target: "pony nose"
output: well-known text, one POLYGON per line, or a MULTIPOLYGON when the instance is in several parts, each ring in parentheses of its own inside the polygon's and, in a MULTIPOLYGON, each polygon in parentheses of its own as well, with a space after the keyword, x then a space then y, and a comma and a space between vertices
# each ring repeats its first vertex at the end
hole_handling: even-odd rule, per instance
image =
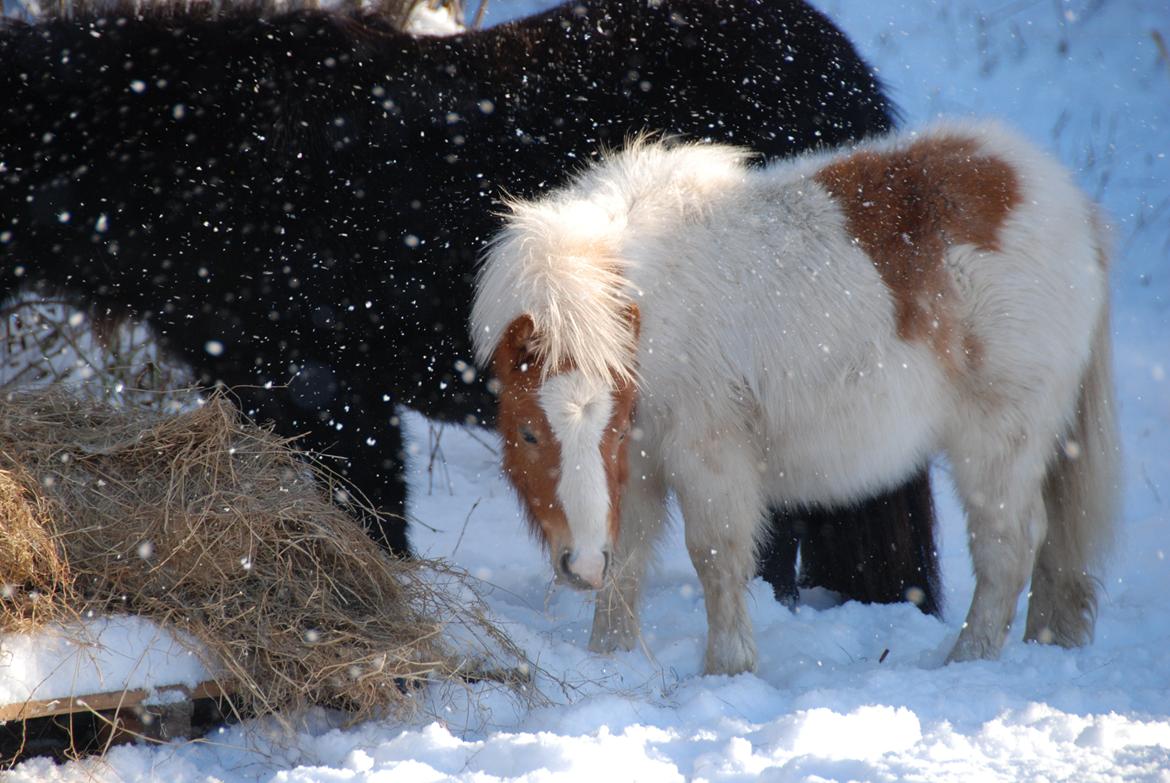
POLYGON ((599 590, 603 585, 610 561, 610 553, 606 550, 602 550, 600 558, 583 556, 579 553, 566 549, 562 554, 558 563, 560 575, 564 581, 576 589, 583 590, 599 590))

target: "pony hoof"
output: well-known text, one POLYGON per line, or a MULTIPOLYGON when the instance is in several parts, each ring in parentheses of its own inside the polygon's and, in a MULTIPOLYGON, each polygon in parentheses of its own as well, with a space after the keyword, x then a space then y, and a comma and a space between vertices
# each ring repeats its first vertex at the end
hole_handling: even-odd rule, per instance
POLYGON ((999 656, 1000 651, 999 647, 986 640, 964 638, 962 634, 946 658, 945 664, 983 660, 996 660, 999 656))
POLYGON ((605 654, 622 651, 629 651, 634 649, 636 634, 626 632, 610 631, 599 633, 595 631, 591 636, 588 646, 589 651, 594 653, 605 654))
POLYGON ((732 638, 724 639, 708 647, 704 662, 704 675, 733 675, 755 671, 757 666, 757 651, 753 639, 749 636, 740 636, 732 635, 732 638))
POLYGON ((750 660, 743 660, 731 662, 717 662, 709 661, 705 663, 704 670, 704 676, 713 676, 717 675, 732 676, 745 673, 754 673, 756 670, 756 662, 754 658, 750 660))
POLYGON ((614 616, 617 613, 600 613, 595 616, 588 647, 591 652, 605 654, 621 651, 630 651, 634 648, 640 632, 637 620, 631 617, 614 616))

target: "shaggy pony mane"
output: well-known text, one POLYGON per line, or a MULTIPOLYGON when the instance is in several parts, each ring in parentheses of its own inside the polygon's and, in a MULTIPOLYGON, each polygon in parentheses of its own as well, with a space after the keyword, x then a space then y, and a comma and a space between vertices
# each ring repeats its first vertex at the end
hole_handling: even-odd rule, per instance
POLYGON ((632 263, 621 242, 631 228, 649 231, 683 211, 692 219, 701 219, 704 196, 740 183, 752 152, 724 145, 659 142, 644 134, 632 140, 624 151, 606 153, 600 164, 577 175, 570 187, 531 201, 509 200, 506 227, 488 243, 479 272, 471 322, 477 361, 487 367, 508 325, 524 314, 533 320, 532 348, 545 375, 569 365, 594 379, 635 381, 636 330, 631 320, 631 309, 641 295, 626 275, 632 263))

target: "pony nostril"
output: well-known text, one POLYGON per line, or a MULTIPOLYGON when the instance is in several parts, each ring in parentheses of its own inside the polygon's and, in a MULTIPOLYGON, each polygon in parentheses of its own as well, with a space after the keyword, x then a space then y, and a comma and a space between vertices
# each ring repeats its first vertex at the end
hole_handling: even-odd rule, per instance
POLYGON ((554 562, 554 567, 557 574, 558 581, 568 584, 577 590, 596 590, 602 587, 611 556, 605 551, 599 552, 602 556, 599 569, 598 559, 588 553, 583 554, 573 549, 565 549, 554 562))

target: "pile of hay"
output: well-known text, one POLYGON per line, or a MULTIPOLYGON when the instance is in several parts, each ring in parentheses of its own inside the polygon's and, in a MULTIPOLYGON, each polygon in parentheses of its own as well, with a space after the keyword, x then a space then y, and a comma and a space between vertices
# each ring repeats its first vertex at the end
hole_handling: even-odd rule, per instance
POLYGON ((223 672, 222 684, 240 709, 268 713, 316 704, 343 707, 359 718, 413 705, 406 684, 429 677, 465 676, 497 665, 492 652, 521 656, 462 589, 452 593, 435 585, 435 564, 388 558, 354 520, 369 515, 326 470, 305 460, 286 441, 244 420, 229 399, 215 393, 197 409, 177 415, 115 408, 52 390, 0 398, 0 631, 23 631, 96 613, 134 613, 185 632, 202 645, 196 652, 209 670, 223 672), (475 639, 482 653, 456 652, 445 635, 450 623, 458 623, 460 640, 475 639))

